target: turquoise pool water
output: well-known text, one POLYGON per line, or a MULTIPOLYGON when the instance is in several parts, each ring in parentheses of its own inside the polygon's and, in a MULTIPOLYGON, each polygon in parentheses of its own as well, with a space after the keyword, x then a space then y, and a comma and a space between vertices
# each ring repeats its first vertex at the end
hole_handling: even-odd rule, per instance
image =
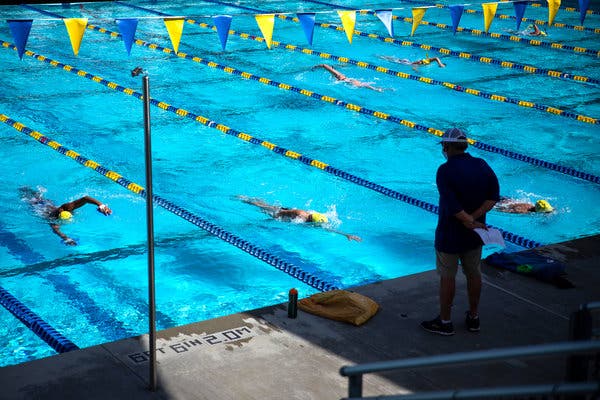
MULTIPOLYGON (((436 215, 278 154, 164 110, 152 106, 154 193, 336 286, 348 287, 433 269, 433 237, 436 215), (334 229, 360 236, 363 242, 353 242, 326 230, 275 221, 235 196, 257 197, 271 203, 326 212, 334 229)), ((139 196, 5 124, 0 124, 3 182, 0 192, 0 285, 81 348, 147 332, 145 201, 139 196), (79 241, 78 247, 66 247, 17 195, 21 186, 43 187, 47 198, 60 203, 88 194, 108 204, 114 213, 108 218, 88 206, 77 211, 73 222, 62 229, 79 241)), ((121 39, 87 29, 78 56, 74 57, 63 22, 35 9, 65 16, 90 18, 88 23, 117 32, 114 17, 140 17, 136 38, 165 47, 172 47, 162 20, 150 12, 111 1, 80 6, 43 5, 30 9, 13 5, 0 8, 3 19, 34 18, 28 50, 141 92, 141 79, 129 73, 137 65, 149 71, 151 97, 325 163, 416 199, 436 204, 435 170, 443 160, 435 135, 232 74, 136 44, 128 57, 121 39)), ((463 127, 475 140, 596 175, 600 174, 598 125, 476 96, 276 47, 268 50, 264 43, 231 35, 224 52, 213 30, 187 23, 184 28, 179 52, 433 128, 463 127), (326 61, 348 75, 390 90, 380 93, 336 82, 325 70, 311 68, 326 61)), ((137 99, 27 55, 21 61, 13 49, 1 47, 2 81, 1 113, 143 186, 144 179, 142 103, 137 99)), ((163 209, 155 208, 158 325, 160 329, 286 301, 289 288, 297 287, 302 298, 317 291, 163 209)), ((522 72, 356 35, 350 46, 343 31, 316 27, 312 49, 408 73, 596 118, 600 117, 600 85, 522 72), (424 66, 416 70, 384 60, 382 56, 415 59, 440 55, 447 67, 424 66)), ((539 243, 551 243, 599 233, 600 223, 597 207, 600 197, 597 184, 472 147, 471 152, 486 159, 499 175, 502 194, 524 200, 548 199, 558 211, 550 215, 513 215, 491 212, 488 223, 539 243)), ((421 25, 412 39, 410 24, 396 19, 394 38, 599 79, 600 60, 589 55, 498 40, 421 25)), ((225 13, 234 16, 231 29, 261 37, 250 8, 282 12, 317 11, 317 22, 341 25, 333 7, 311 2, 242 2, 230 3, 139 1, 132 4, 163 13, 184 16, 212 25, 210 16, 225 13)), ((56 353, 2 307, 0 314, 2 365, 11 365, 56 353)), ((551 28, 544 40, 592 49, 599 48, 597 33, 551 28)), ((276 18, 273 40, 309 48, 298 24, 276 18)), ((385 29, 375 16, 357 15, 356 30, 386 36, 385 29)), ((448 10, 429 8, 424 20, 449 24, 448 10)), ((491 31, 510 35, 515 20, 495 19, 491 31)), ((482 16, 464 13, 460 26, 483 29, 482 16)), ((349 1, 344 6, 373 9, 390 7, 390 3, 349 1)), ((579 14, 560 10, 556 21, 578 26, 579 14)), ((525 17, 546 20, 548 9, 528 7, 525 17)), ((600 27, 599 15, 589 15, 585 26, 600 27)), ((0 40, 13 43, 6 24, 0 40)), ((394 15, 410 16, 409 5, 406 10, 394 9, 394 15)), ((512 8, 500 7, 497 13, 512 14, 512 8)), ((507 251, 522 250, 510 242, 507 251)))

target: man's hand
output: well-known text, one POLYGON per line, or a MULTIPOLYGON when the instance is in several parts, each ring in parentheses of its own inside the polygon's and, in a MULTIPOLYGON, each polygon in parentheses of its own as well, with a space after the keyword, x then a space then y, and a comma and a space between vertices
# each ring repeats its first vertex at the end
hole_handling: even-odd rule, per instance
POLYGON ((77 244, 75 240, 71 238, 67 238, 63 240, 63 242, 64 244, 70 246, 76 246, 77 244))
POLYGON ((107 206, 104 204, 100 204, 102 205, 98 206, 97 210, 101 213, 105 215, 109 215, 112 214, 112 210, 107 206))

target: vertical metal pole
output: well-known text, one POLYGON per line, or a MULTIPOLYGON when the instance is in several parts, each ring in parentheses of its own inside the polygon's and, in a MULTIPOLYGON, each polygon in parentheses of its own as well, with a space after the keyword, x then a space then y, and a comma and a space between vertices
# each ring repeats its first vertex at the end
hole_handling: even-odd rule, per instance
POLYGON ((154 252, 153 219, 153 203, 152 180, 152 158, 150 128, 150 109, 149 80, 148 76, 144 74, 143 79, 144 115, 145 142, 146 192, 147 235, 148 245, 148 265, 149 323, 149 359, 150 363, 149 380, 150 384, 148 388, 152 391, 156 391, 157 387, 156 360, 156 318, 155 295, 154 252))

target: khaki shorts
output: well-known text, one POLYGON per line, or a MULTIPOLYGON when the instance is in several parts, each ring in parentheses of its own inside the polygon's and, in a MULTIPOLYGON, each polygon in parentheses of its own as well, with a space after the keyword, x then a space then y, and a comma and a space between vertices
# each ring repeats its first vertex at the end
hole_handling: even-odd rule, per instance
POLYGON ((444 253, 436 250, 436 268, 439 275, 446 277, 452 277, 456 276, 458 268, 459 260, 462 267, 463 274, 467 276, 481 276, 481 270, 480 266, 482 251, 482 247, 478 247, 478 248, 461 253, 455 254, 444 253))

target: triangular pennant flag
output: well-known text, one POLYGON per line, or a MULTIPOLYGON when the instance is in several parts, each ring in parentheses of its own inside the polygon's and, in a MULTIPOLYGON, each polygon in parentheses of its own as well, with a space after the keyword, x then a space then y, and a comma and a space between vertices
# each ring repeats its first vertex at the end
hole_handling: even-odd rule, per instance
POLYGON ((416 29, 422 20, 424 16, 427 9, 428 8, 417 7, 416 8, 412 8, 412 12, 413 20, 412 25, 411 36, 413 36, 416 29))
POLYGON ((548 11, 549 15, 548 20, 548 27, 550 27, 551 26, 553 22, 557 12, 560 6, 561 2, 560 0, 547 0, 548 2, 548 11))
POLYGON ((393 16, 391 8, 390 10, 377 10, 375 11, 376 15, 382 22, 385 26, 389 33, 390 37, 394 37, 393 20, 393 16))
POLYGON ((486 33, 488 32, 496 13, 498 3, 482 3, 482 5, 484 16, 484 23, 485 29, 484 29, 486 33))
POLYGON ((137 28, 138 20, 137 18, 117 18, 116 21, 119 31, 123 39, 124 45, 129 56, 131 51, 131 50, 134 39, 135 33, 137 28))
POLYGON ((63 19, 69 36, 74 54, 77 57, 81 43, 87 24, 87 18, 66 18, 68 19, 63 19))
POLYGON ((348 40, 351 45, 352 40, 356 19, 356 11, 353 10, 349 11, 336 10, 340 18, 348 40))
POLYGON ((269 49, 271 48, 272 41, 272 37, 274 26, 274 14, 259 14, 255 16, 256 21, 269 49))
POLYGON ((19 58, 22 59, 25 49, 33 20, 7 20, 11 34, 17 48, 19 58))
POLYGON ((453 30, 454 33, 456 33, 462 15, 464 10, 464 5, 450 5, 449 8, 450 13, 452 22, 453 30))
POLYGON ((315 13, 297 13, 297 16, 300 22, 303 29, 305 35, 310 46, 312 46, 314 29, 315 21, 315 13))
POLYGON ((579 0, 580 16, 580 22, 582 26, 589 7, 590 0, 579 0))
POLYGON ((164 18, 164 23, 167 29, 174 50, 177 55, 178 52, 178 48, 182 34, 184 23, 184 18, 164 18))
POLYGON ((213 17, 213 21, 216 27, 217 32, 223 51, 225 50, 232 18, 232 16, 228 15, 218 15, 213 17))
POLYGON ((590 0, 579 0, 580 16, 580 22, 582 26, 589 7, 590 0))
POLYGON ((517 1, 513 3, 513 4, 515 12, 516 22, 517 20, 516 30, 518 31, 524 15, 527 4, 527 2, 525 1, 517 1))

